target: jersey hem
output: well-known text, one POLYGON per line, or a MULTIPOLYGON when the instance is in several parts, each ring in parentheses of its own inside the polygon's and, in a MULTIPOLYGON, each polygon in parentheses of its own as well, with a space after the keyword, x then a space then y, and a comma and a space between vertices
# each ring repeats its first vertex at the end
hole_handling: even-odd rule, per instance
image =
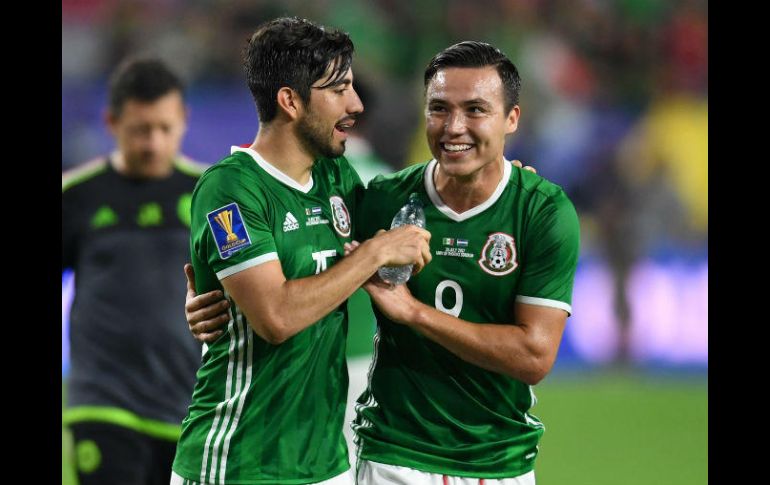
POLYGON ((423 464, 417 465, 403 462, 399 463, 397 459, 393 460, 383 459, 379 457, 375 460, 362 454, 361 459, 380 464, 398 466, 428 473, 440 474, 449 476, 471 478, 495 479, 516 478, 529 472, 534 469, 534 462, 529 466, 519 469, 511 469, 501 472, 495 472, 459 470, 446 467, 442 467, 423 464))
MULTIPOLYGON (((237 479, 233 481, 229 479, 225 479, 225 485, 264 485, 268 484, 289 485, 311 485, 335 478, 346 473, 351 468, 349 464, 345 468, 331 473, 331 474, 320 477, 314 477, 309 479, 301 478, 278 480, 268 478, 250 479, 237 479)), ((172 466, 172 471, 181 477, 182 479, 191 481, 196 484, 201 485, 209 485, 205 482, 199 482, 200 472, 196 473, 186 473, 176 466, 172 466), (197 478, 189 478, 189 476, 194 476, 197 478)))

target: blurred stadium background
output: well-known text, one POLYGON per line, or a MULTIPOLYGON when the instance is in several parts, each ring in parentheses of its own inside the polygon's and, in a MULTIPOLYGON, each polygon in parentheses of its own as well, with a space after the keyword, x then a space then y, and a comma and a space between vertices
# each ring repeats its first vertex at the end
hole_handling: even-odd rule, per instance
MULTIPOLYGON (((163 57, 183 75, 189 86, 190 125, 182 151, 201 162, 214 163, 228 153, 230 145, 252 142, 259 122, 243 78, 240 55, 247 37, 259 23, 279 15, 297 15, 348 31, 356 45, 354 71, 367 111, 348 152, 363 178, 429 159, 422 126, 422 70, 434 53, 456 41, 471 39, 490 42, 510 55, 523 77, 521 126, 506 148, 506 155, 533 164, 541 175, 563 186, 581 216, 581 255, 573 296, 573 308, 553 373, 535 388, 540 401, 533 410, 547 425, 537 469, 538 485, 669 484, 707 484, 708 266, 708 13, 706 0, 369 0, 62 0, 62 171, 112 149, 112 141, 102 122, 108 73, 126 54, 145 53, 163 57)), ((371 352, 372 316, 364 294, 356 294, 348 348, 352 397, 362 390, 371 352)), ((62 275, 62 377, 64 401, 69 358, 67 313, 72 296, 72 274, 62 275)), ((65 459, 70 451, 63 429, 63 484, 73 484, 65 459)))

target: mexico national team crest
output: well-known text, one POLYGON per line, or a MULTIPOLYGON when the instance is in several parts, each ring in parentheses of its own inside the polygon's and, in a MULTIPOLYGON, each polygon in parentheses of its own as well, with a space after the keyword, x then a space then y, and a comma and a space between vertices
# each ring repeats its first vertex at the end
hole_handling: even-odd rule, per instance
POLYGON ((207 215, 208 223, 217 245, 217 248, 222 259, 226 259, 239 250, 252 244, 242 218, 238 205, 234 202, 211 212, 207 215))
POLYGON ((342 198, 338 196, 333 196, 329 198, 331 207, 333 219, 333 226, 337 233, 344 237, 349 237, 351 233, 351 222, 349 212, 342 198))
POLYGON ((516 258, 517 257, 514 238, 507 234, 499 232, 490 234, 481 252, 481 258, 477 261, 484 271, 495 276, 503 276, 512 272, 518 265, 516 258))

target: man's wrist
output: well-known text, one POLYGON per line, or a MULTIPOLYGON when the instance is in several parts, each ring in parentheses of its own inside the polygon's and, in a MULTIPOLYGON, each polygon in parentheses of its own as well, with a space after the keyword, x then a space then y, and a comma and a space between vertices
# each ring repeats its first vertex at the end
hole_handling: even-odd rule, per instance
POLYGON ((361 251, 366 258, 366 260, 371 262, 375 270, 384 265, 387 260, 386 256, 382 250, 379 243, 373 238, 363 241, 357 251, 364 250, 361 251))
POLYGON ((407 311, 408 318, 401 324, 418 328, 426 326, 429 321, 429 307, 413 297, 408 313, 407 311))

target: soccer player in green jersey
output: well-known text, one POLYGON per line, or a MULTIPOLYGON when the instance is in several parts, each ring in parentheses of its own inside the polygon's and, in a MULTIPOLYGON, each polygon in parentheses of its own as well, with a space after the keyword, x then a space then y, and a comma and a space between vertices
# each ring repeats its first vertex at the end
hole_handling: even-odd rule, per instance
POLYGON ((357 482, 361 485, 399 484, 406 485, 439 484, 534 485, 534 464, 544 425, 528 411, 536 401, 531 386, 543 379, 553 365, 571 307, 571 295, 578 254, 579 226, 574 207, 559 187, 504 160, 504 137, 516 131, 520 113, 518 103, 520 80, 517 69, 501 51, 483 42, 463 42, 445 49, 432 59, 425 71, 427 140, 435 159, 391 175, 375 178, 368 186, 357 216, 356 237, 365 238, 388 226, 394 213, 416 192, 423 199, 433 261, 405 285, 392 287, 372 281, 364 285, 375 303, 378 326, 368 388, 358 400, 355 427, 359 448, 357 482))
POLYGON ((347 129, 363 108, 353 86, 352 62, 353 45, 347 35, 297 18, 280 18, 259 26, 245 49, 245 73, 259 113, 260 129, 250 148, 233 147, 230 155, 206 171, 193 191, 190 247, 196 287, 203 292, 222 291, 229 303, 227 328, 205 350, 173 465, 172 484, 350 484, 353 480, 342 430, 348 381, 344 350, 347 327, 346 299, 383 265, 415 264, 419 269, 430 260, 428 231, 411 226, 383 232, 364 242, 354 254, 344 258, 344 243, 352 241, 352 223, 363 184, 343 156, 347 129))
POLYGON ((571 295, 578 255, 579 227, 574 207, 559 187, 530 172, 512 166, 503 156, 505 136, 517 130, 520 112, 518 104, 520 77, 513 63, 499 50, 481 42, 462 42, 437 53, 425 71, 427 141, 435 159, 391 175, 375 178, 368 186, 357 221, 359 237, 367 237, 385 226, 413 192, 425 201, 426 226, 431 232, 432 263, 405 285, 393 287, 372 282, 365 286, 375 304, 378 327, 368 387, 357 403, 356 430, 359 448, 358 483, 363 485, 386 484, 535 484, 533 467, 544 425, 528 411, 535 401, 531 386, 541 381, 553 366, 571 305, 571 295))

